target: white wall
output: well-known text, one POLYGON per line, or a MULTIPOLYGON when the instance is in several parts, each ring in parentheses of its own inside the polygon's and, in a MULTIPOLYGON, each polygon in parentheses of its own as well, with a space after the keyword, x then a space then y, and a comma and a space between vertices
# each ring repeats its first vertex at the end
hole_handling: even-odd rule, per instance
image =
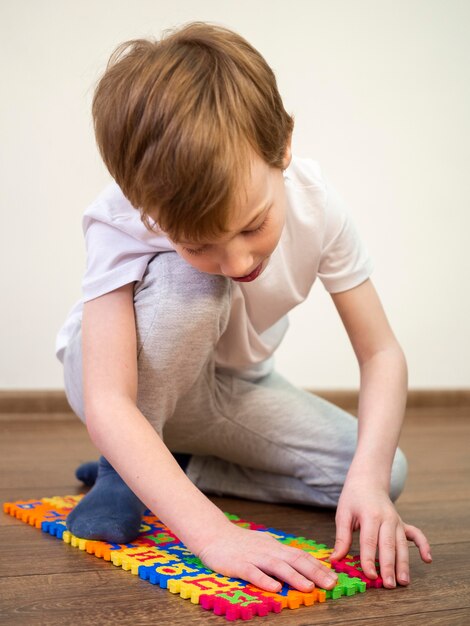
MULTIPOLYGON (((286 107, 296 116, 295 152, 318 159, 347 202, 376 265, 372 277, 394 330, 408 357, 410 387, 470 387, 470 308, 468 259, 470 176, 469 2, 465 0, 244 0, 229 2, 214 0, 160 2, 155 0, 3 0, 0 7, 1 74, 0 207, 3 225, 1 230, 0 389, 62 388, 62 369, 54 354, 55 335, 72 304, 79 298, 85 259, 81 228, 81 213, 109 179, 94 145, 90 109, 93 87, 115 45, 129 38, 159 34, 162 29, 197 19, 217 22, 237 30, 257 47, 275 70, 286 107)), ((309 300, 291 314, 291 328, 278 354, 278 369, 298 385, 317 388, 355 388, 360 380, 353 352, 329 296, 318 283, 309 300)))

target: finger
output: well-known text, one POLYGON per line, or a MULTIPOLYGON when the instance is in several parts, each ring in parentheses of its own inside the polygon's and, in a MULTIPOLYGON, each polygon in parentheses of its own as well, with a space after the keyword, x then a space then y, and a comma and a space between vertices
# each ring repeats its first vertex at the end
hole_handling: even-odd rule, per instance
POLYGON ((396 523, 385 522, 380 526, 379 533, 379 554, 380 572, 386 588, 393 588, 396 586, 395 571, 396 544, 396 523))
POLYGON ((410 581, 409 566, 409 550, 404 528, 402 524, 398 524, 396 532, 396 574, 397 582, 401 585, 408 585, 410 581))
MULTIPOLYGON (((267 556, 262 560, 257 562, 257 566, 266 572, 275 576, 281 580, 286 582, 292 587, 303 592, 311 592, 315 587, 315 582, 301 574, 299 571, 284 560, 276 557, 267 556)), ((323 574, 320 580, 324 578, 323 574)), ((320 577, 316 576, 317 580, 320 577)))
POLYGON ((369 520, 360 528, 360 551, 361 565, 365 575, 372 579, 377 579, 377 573, 375 565, 375 558, 377 546, 379 526, 378 521, 369 520))
POLYGON ((341 517, 336 520, 336 538, 333 552, 330 556, 330 560, 333 559, 339 560, 343 558, 347 555, 352 543, 352 525, 350 517, 341 517))
POLYGON ((418 548, 421 556, 422 560, 430 563, 432 560, 431 548, 427 539, 422 531, 416 527, 406 524, 405 523, 404 529, 407 539, 413 541, 418 548))
POLYGON ((268 557, 258 565, 265 571, 274 575, 281 580, 286 582, 295 589, 305 592, 311 592, 315 587, 314 582, 305 577, 289 565, 287 562, 275 557, 268 557))
POLYGON ((312 555, 298 549, 293 548, 285 559, 288 564, 310 581, 312 581, 318 586, 327 589, 331 589, 337 583, 338 577, 336 573, 312 555))
POLYGON ((280 591, 282 587, 282 583, 273 579, 252 563, 247 563, 241 570, 239 575, 245 580, 266 591, 275 592, 280 591))

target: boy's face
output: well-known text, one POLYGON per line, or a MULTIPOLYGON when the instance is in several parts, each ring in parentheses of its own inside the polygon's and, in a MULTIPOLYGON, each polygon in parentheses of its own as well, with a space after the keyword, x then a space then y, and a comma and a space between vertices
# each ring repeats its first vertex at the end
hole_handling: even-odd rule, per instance
MULTIPOLYGON (((229 232, 219 239, 202 244, 187 242, 173 242, 175 249, 180 256, 192 266, 205 273, 221 275, 242 282, 250 282, 256 279, 265 269, 272 253, 279 242, 285 221, 286 198, 283 173, 280 169, 268 166, 257 154, 252 163, 252 175, 247 188, 247 196, 236 208, 229 223, 229 232)), ((284 170, 288 166, 291 156, 289 146, 284 162, 284 170)))

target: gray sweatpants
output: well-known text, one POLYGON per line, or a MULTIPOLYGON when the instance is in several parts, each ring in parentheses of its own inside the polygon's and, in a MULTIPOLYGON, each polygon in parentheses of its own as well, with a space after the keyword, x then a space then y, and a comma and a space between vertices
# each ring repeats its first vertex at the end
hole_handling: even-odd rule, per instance
MULTIPOLYGON (((253 383, 218 371, 214 363, 214 348, 227 325, 231 303, 231 280, 223 277, 202 273, 188 264, 175 252, 165 252, 152 257, 142 281, 135 283, 134 296, 138 358, 138 390, 137 405, 172 452, 184 452, 193 454, 187 469, 188 476, 201 491, 218 495, 236 496, 261 501, 336 506, 355 450, 357 438, 357 418, 323 399, 294 386, 275 371, 253 383)), ((64 374, 66 395, 72 408, 83 421, 81 330, 79 326, 64 353, 64 374)), ((393 464, 391 480, 391 498, 396 499, 404 487, 408 463, 399 448, 393 464)))

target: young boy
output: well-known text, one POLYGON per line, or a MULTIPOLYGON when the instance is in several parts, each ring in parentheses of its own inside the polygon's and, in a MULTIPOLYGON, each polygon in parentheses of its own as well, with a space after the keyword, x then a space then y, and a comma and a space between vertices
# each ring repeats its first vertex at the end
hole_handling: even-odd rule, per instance
POLYGON ((370 280, 371 263, 348 215, 315 161, 291 157, 292 118, 284 111, 273 72, 253 46, 228 29, 194 22, 155 41, 139 40, 122 44, 113 54, 94 95, 93 114, 98 147, 115 182, 86 210, 83 223, 87 247, 87 268, 83 284, 83 299, 73 308, 57 339, 58 358, 64 363, 65 388, 71 406, 85 423, 92 440, 102 454, 96 483, 68 518, 67 527, 76 536, 125 543, 136 537, 144 508, 152 509, 208 567, 223 574, 243 578, 267 590, 279 590, 281 580, 303 591, 335 585, 335 575, 307 553, 281 544, 268 535, 235 527, 202 492, 261 500, 337 507, 335 558, 347 555, 354 530, 360 528, 361 561, 366 574, 374 579, 377 547, 385 587, 409 584, 408 538, 418 546, 423 560, 431 561, 429 545, 421 530, 402 522, 392 503, 403 490, 407 463, 397 445, 406 402, 407 372, 405 359, 370 280), (337 407, 290 384, 274 370, 273 354, 287 330, 287 312, 306 298, 317 275, 332 296, 358 358, 361 380, 358 420, 337 407))

